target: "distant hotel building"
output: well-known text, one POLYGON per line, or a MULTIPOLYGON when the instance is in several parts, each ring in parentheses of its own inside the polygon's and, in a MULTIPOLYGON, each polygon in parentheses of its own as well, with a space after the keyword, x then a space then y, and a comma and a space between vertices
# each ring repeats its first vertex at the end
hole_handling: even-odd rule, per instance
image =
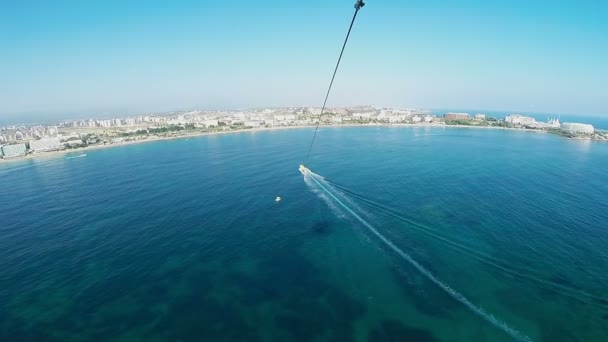
POLYGON ((208 128, 212 126, 214 127, 218 127, 219 123, 220 122, 216 119, 211 119, 203 121, 203 124, 208 128))
POLYGON ((12 158, 16 157, 25 156, 27 152, 26 145, 24 144, 17 144, 13 145, 5 145, 1 147, 3 158, 12 158))
POLYGON ((515 114, 507 116, 506 116, 504 121, 513 125, 535 125, 537 121, 533 118, 515 114))
POLYGON ((39 140, 31 140, 30 143, 30 150, 34 152, 40 152, 56 150, 60 149, 62 145, 59 138, 43 138, 39 140))
POLYGON ((594 126, 593 126, 589 124, 575 123, 566 122, 561 125, 561 130, 564 131, 571 133, 578 134, 588 134, 590 135, 595 133, 594 126))
POLYGON ((245 121, 244 124, 245 127, 251 127, 253 128, 260 127, 260 121, 245 121))
POLYGON ((453 113, 452 112, 444 114, 444 118, 448 120, 468 120, 470 119, 470 115, 467 113, 453 113))

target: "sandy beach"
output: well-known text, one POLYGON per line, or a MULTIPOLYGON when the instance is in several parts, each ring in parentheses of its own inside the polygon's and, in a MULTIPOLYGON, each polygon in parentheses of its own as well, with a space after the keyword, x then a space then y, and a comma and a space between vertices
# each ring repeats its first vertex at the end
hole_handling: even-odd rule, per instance
MULTIPOLYGON (((200 132, 176 136, 162 137, 153 137, 116 143, 93 145, 80 148, 69 149, 35 153, 31 153, 25 156, 6 159, 0 157, 0 163, 8 163, 34 159, 48 159, 48 157, 54 157, 67 154, 83 154, 89 151, 110 148, 160 141, 166 140, 185 139, 193 137, 222 135, 225 134, 248 133, 252 133, 264 131, 291 129, 299 129, 314 128, 314 126, 286 126, 284 127, 277 127, 235 130, 229 131, 207 132, 200 132)), ((355 126, 362 126, 360 125, 352 125, 355 126)))
MULTIPOLYGON (((253 133, 267 131, 294 129, 314 129, 315 126, 298 126, 266 127, 226 131, 210 132, 200 132, 176 136, 162 137, 154 137, 143 139, 100 145, 93 145, 80 148, 36 153, 32 153, 25 156, 7 159, 1 158, 0 163, 8 163, 29 160, 47 159, 67 154, 83 154, 93 150, 111 148, 166 140, 185 139, 193 137, 243 133, 253 133)), ((523 131, 527 132, 546 133, 546 131, 515 128, 484 126, 446 125, 442 124, 422 123, 417 124, 370 124, 366 125, 360 124, 324 125, 319 127, 327 128, 328 127, 334 128, 341 127, 386 127, 431 128, 459 128, 482 129, 523 131)))

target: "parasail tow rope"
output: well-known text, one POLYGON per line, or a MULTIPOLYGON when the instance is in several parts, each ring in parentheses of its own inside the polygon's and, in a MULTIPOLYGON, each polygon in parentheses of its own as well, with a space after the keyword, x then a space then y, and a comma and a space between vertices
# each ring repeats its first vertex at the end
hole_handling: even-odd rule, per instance
POLYGON ((330 94, 335 77, 340 64, 341 59, 348 41, 352 28, 358 13, 361 8, 365 6, 364 0, 357 0, 354 6, 355 8, 355 12, 351 22, 344 42, 334 71, 324 101, 315 129, 312 139, 305 161, 307 161, 309 157, 311 151, 316 137, 320 122, 326 106, 328 98, 330 94))

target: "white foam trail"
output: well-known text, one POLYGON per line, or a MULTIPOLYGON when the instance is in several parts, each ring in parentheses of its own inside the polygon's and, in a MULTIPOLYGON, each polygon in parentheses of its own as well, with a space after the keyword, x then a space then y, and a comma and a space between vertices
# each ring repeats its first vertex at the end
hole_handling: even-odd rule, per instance
POLYGON ((45 165, 49 164, 56 163, 63 160, 64 159, 54 159, 52 160, 46 161, 29 164, 19 167, 11 168, 0 172, 0 175, 2 175, 17 171, 31 168, 45 165))
POLYGON ((505 323, 499 320, 489 313, 472 303, 464 296, 441 281, 423 266, 385 237, 375 228, 347 206, 328 189, 332 186, 328 184, 321 177, 311 172, 307 172, 304 179, 310 178, 345 210, 349 213, 368 229, 384 243, 414 267, 428 279, 439 287, 452 297, 463 304, 473 312, 485 320, 506 333, 513 338, 520 341, 531 341, 531 339, 512 328, 505 323), (324 186, 321 182, 326 183, 324 186))
POLYGON ((73 159, 78 158, 85 157, 88 155, 86 154, 81 154, 83 155, 71 156, 65 158, 68 159, 73 159))
POLYGON ((306 183, 310 186, 313 192, 326 203, 335 214, 340 218, 345 218, 346 216, 344 212, 339 208, 329 199, 325 193, 315 189, 314 183, 311 181, 309 177, 305 177, 304 179, 306 183))
POLYGON ((591 294, 581 290, 546 280, 530 274, 535 272, 533 270, 524 268, 514 269, 504 266, 505 262, 492 256, 476 250, 441 236, 433 229, 413 221, 397 214, 394 209, 386 207, 381 204, 365 198, 361 195, 348 190, 327 180, 323 176, 315 175, 333 187, 340 194, 348 201, 348 204, 360 210, 354 203, 348 200, 349 196, 368 204, 377 210, 408 224, 410 228, 417 230, 447 244, 447 246, 463 253, 479 261, 511 275, 540 284, 543 289, 547 289, 585 304, 598 306, 604 308, 608 308, 608 304, 605 304, 605 298, 591 294))
MULTIPOLYGON (((38 162, 19 167, 17 167, 5 170, 0 172, 0 175, 2 175, 17 171, 31 168, 59 162, 63 160, 64 160, 63 158, 58 158, 60 159, 55 159, 47 161, 38 162)), ((83 154, 75 156, 70 156, 66 157, 65 160, 69 160, 72 159, 85 157, 88 155, 86 154, 83 154)))

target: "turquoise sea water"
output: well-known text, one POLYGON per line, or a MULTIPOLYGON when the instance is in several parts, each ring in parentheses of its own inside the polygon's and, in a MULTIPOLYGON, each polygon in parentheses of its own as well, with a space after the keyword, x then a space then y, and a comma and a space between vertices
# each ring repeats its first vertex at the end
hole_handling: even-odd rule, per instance
POLYGON ((419 128, 357 127, 320 130, 308 166, 317 174, 304 178, 297 170, 311 138, 311 129, 254 132, 157 142, 91 151, 84 158, 56 157, 0 165, 3 190, 0 199, 0 341, 74 340, 213 341, 464 341, 528 339, 538 341, 606 341, 608 330, 608 144, 570 140, 542 133, 458 128, 419 128))

